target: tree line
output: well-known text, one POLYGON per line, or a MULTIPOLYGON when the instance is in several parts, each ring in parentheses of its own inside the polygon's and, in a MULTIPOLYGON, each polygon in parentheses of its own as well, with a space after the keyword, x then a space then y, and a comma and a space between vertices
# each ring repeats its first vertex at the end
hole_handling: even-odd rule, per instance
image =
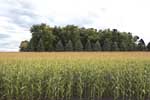
POLYGON ((88 28, 80 27, 73 25, 69 25, 62 27, 54 26, 56 27, 50 27, 50 26, 43 23, 41 24, 33 25, 30 29, 32 36, 29 42, 26 40, 21 42, 20 47, 20 51, 25 51, 25 52, 29 51, 30 52, 35 51, 40 52, 45 51, 49 52, 47 51, 150 51, 150 42, 146 45, 143 39, 139 38, 139 36, 133 36, 132 33, 128 32, 120 32, 116 29, 111 29, 113 30, 108 29, 102 30, 101 29, 99 30, 92 28, 88 28))

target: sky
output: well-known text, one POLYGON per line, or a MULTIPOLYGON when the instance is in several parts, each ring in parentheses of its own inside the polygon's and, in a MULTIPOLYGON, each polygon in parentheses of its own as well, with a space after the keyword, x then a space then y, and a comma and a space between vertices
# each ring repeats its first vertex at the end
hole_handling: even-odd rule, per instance
POLYGON ((31 37, 30 28, 33 24, 36 24, 45 23, 53 27, 54 25, 61 26, 72 24, 77 25, 81 27, 85 27, 90 28, 90 27, 100 29, 106 29, 108 28, 113 29, 117 29, 122 32, 130 32, 134 35, 138 35, 139 37, 144 39, 147 44, 150 40, 150 1, 148 0, 0 0, 0 51, 18 51, 19 49, 20 42, 23 40, 30 40, 31 37))

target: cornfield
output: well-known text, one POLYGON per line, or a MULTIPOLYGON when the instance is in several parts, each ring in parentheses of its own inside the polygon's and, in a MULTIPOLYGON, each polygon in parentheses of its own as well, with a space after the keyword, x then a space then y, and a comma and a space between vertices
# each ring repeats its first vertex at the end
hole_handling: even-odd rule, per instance
POLYGON ((150 100, 150 52, 58 52, 44 53, 46 52, 40 53, 33 53, 27 52, 29 53, 0 53, 0 100, 150 100))

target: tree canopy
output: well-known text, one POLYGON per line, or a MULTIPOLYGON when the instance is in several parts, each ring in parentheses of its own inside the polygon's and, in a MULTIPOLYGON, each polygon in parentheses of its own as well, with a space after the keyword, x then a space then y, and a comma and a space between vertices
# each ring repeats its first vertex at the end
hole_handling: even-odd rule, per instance
POLYGON ((69 25, 62 27, 54 26, 56 27, 51 27, 48 25, 42 23, 42 24, 33 25, 30 29, 30 31, 32 35, 31 39, 28 41, 26 40, 21 42, 20 47, 20 51, 65 51, 142 51, 149 50, 150 52, 150 42, 146 47, 146 45, 143 39, 142 39, 137 36, 133 36, 132 33, 128 32, 120 32, 116 29, 109 30, 111 29, 100 30, 92 28, 88 28, 80 27, 73 25, 69 25))

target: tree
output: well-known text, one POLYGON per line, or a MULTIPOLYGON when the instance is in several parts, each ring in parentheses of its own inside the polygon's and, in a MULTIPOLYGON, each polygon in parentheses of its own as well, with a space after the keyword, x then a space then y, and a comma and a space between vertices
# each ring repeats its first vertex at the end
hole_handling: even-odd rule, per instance
POLYGON ((132 33, 128 32, 120 32, 116 29, 110 30, 112 29, 99 30, 92 28, 85 28, 83 27, 81 28, 77 26, 73 25, 67 25, 63 27, 55 26, 56 27, 51 27, 48 25, 42 23, 42 24, 33 25, 30 29, 32 36, 30 40, 27 44, 28 44, 27 48, 25 49, 25 47, 20 48, 21 51, 27 51, 25 50, 31 51, 40 51, 44 49, 44 51, 51 51, 56 50, 61 51, 65 50, 70 51, 74 50, 77 51, 82 51, 84 47, 84 50, 89 51, 93 50, 97 51, 101 50, 105 51, 109 51, 113 50, 115 51, 119 49, 119 50, 123 51, 130 50, 128 51, 139 50, 146 50, 146 47, 143 39, 139 40, 139 37, 137 36, 133 36, 132 33), (39 43, 39 41, 42 41, 42 43, 39 43), (42 49, 41 46, 45 48, 42 49), (60 42, 61 40, 61 44, 60 42), (58 45, 58 49, 57 47, 58 45))
POLYGON ((125 42, 121 42, 119 48, 120 46, 120 50, 123 51, 127 51, 127 46, 125 42))
POLYGON ((150 51, 150 41, 147 46, 147 50, 150 51))
POLYGON ((117 42, 113 42, 112 45, 111 49, 112 48, 111 50, 114 51, 119 51, 119 48, 117 42))
POLYGON ((87 51, 91 51, 92 49, 90 40, 89 39, 85 45, 85 50, 87 51))
POLYGON ((119 37, 119 33, 117 29, 113 29, 111 33, 112 34, 111 41, 114 42, 118 42, 119 37))
POLYGON ((146 48, 145 43, 143 39, 140 39, 138 43, 137 49, 140 51, 142 51, 146 50, 146 48))
POLYGON ((55 31, 54 31, 56 35, 57 38, 57 43, 60 39, 61 40, 63 45, 66 45, 67 44, 69 40, 71 40, 73 45, 74 45, 77 40, 81 38, 80 37, 79 28, 76 26, 72 25, 68 25, 64 27, 63 27, 58 30, 57 29, 55 26, 55 31), (58 33, 56 34, 56 32, 60 32, 58 33))
POLYGON ((128 45, 128 51, 132 51, 136 50, 135 44, 132 42, 129 44, 128 45))
POLYGON ((34 48, 33 43, 33 39, 31 39, 28 44, 28 51, 35 51, 34 48))
POLYGON ((67 51, 73 51, 73 45, 71 40, 68 40, 70 41, 66 44, 65 49, 67 51))
POLYGON ((64 51, 64 47, 61 41, 62 40, 58 41, 58 43, 56 45, 56 51, 64 51))
POLYGON ((93 47, 93 50, 96 51, 101 51, 102 49, 100 44, 98 40, 97 40, 93 47))
POLYGON ((80 39, 76 41, 75 46, 75 51, 83 51, 83 46, 81 40, 80 39))
POLYGON ((54 46, 53 45, 55 38, 55 37, 52 33, 51 31, 47 31, 43 34, 45 34, 43 37, 45 49, 45 51, 50 51, 54 50, 54 46))
POLYGON ((55 39, 55 37, 52 33, 52 28, 51 27, 47 25, 42 23, 42 24, 37 25, 33 25, 30 30, 30 31, 32 34, 32 39, 31 37, 33 44, 32 42, 32 46, 34 50, 34 51, 38 51, 38 46, 37 48, 38 45, 37 44, 40 40, 41 38, 43 43, 43 44, 45 48, 44 47, 45 51, 49 51, 53 50, 53 43, 55 39))
POLYGON ((109 39, 105 39, 104 42, 103 47, 103 51, 110 51, 111 49, 111 43, 109 39))
POLYGON ((20 51, 28 51, 28 46, 29 42, 26 40, 24 41, 22 41, 19 48, 20 48, 20 51))
POLYGON ((44 46, 43 41, 44 40, 40 39, 37 46, 37 51, 38 51, 40 52, 45 51, 45 47, 44 46))

